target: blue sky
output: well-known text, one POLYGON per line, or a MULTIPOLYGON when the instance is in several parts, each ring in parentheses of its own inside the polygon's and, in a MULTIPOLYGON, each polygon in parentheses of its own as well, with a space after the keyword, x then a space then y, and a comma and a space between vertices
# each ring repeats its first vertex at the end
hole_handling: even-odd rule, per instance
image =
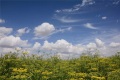
MULTIPOLYGON (((97 49, 106 55, 108 55, 109 49, 112 49, 112 52, 119 51, 120 49, 120 19, 120 0, 24 0, 26 1, 20 0, 1 0, 0 3, 0 47, 3 53, 5 48, 9 50, 7 51, 13 50, 13 48, 18 47, 25 47, 27 50, 32 49, 35 54, 35 50, 44 50, 46 51, 51 49, 49 48, 55 49, 53 50, 57 51, 57 48, 63 50, 61 51, 56 52, 59 53, 61 55, 66 56, 66 54, 69 54, 74 55, 71 53, 75 50, 79 49, 78 52, 75 52, 76 54, 81 53, 79 55, 87 50, 90 49, 94 51, 97 49), (37 45, 37 49, 33 49, 33 48, 36 44, 37 45), (65 46, 65 51, 60 47, 65 46), (7 42, 11 42, 11 45, 10 43, 6 44, 5 39, 7 42), (20 44, 25 44, 24 46, 20 44)), ((114 53, 110 53, 110 55, 112 54, 114 53)))

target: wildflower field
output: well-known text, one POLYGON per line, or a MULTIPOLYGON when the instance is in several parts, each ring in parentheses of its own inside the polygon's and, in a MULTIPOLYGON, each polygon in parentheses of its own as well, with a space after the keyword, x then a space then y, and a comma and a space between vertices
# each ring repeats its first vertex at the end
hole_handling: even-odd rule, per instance
POLYGON ((42 56, 38 56, 34 55, 29 56, 26 54, 25 53, 20 56, 19 57, 17 53, 9 53, 2 56, 0 58, 0 80, 120 80, 120 54, 118 53, 115 55, 108 57, 101 57, 97 55, 88 56, 84 55, 82 55, 78 58, 70 59, 61 59, 57 56, 53 56, 49 58, 43 58, 42 56))

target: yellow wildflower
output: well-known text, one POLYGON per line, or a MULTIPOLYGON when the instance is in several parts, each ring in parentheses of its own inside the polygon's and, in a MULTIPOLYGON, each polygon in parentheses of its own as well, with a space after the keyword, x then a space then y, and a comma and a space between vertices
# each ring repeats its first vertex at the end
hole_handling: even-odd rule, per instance
POLYGON ((35 70, 36 73, 42 72, 39 70, 35 70))
POLYGON ((21 68, 13 68, 13 71, 16 72, 21 72, 19 73, 27 72, 27 69, 21 68))
POLYGON ((53 73, 51 72, 45 71, 41 73, 44 75, 51 75, 53 73))
POLYGON ((87 76, 87 74, 85 73, 76 73, 77 78, 78 77, 82 77, 83 78, 87 76))
POLYGON ((75 76, 76 72, 68 72, 68 75, 73 76, 75 76))

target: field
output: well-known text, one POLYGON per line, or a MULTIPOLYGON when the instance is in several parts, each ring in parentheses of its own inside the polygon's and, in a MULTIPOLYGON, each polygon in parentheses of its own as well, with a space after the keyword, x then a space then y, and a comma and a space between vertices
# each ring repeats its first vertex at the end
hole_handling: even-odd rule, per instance
POLYGON ((11 53, 5 54, 3 57, 1 54, 0 61, 0 80, 120 80, 120 55, 119 51, 118 53, 112 56, 108 57, 101 57, 98 55, 94 55, 90 56, 82 55, 78 58, 70 59, 60 59, 58 55, 57 57, 56 55, 49 58, 44 58, 41 56, 34 55, 28 56, 28 54, 22 52, 20 57, 17 53, 11 53))

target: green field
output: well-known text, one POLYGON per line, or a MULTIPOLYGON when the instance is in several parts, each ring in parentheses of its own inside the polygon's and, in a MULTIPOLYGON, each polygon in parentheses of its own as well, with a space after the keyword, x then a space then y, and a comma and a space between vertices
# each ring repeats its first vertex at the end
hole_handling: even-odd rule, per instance
POLYGON ((116 53, 115 55, 108 57, 101 57, 97 55, 88 56, 84 55, 82 55, 78 58, 70 59, 61 59, 57 56, 53 56, 49 58, 44 58, 41 56, 34 55, 28 56, 28 54, 23 54, 20 56, 19 57, 17 53, 9 53, 2 56, 0 58, 0 80, 120 80, 120 53, 116 53))

